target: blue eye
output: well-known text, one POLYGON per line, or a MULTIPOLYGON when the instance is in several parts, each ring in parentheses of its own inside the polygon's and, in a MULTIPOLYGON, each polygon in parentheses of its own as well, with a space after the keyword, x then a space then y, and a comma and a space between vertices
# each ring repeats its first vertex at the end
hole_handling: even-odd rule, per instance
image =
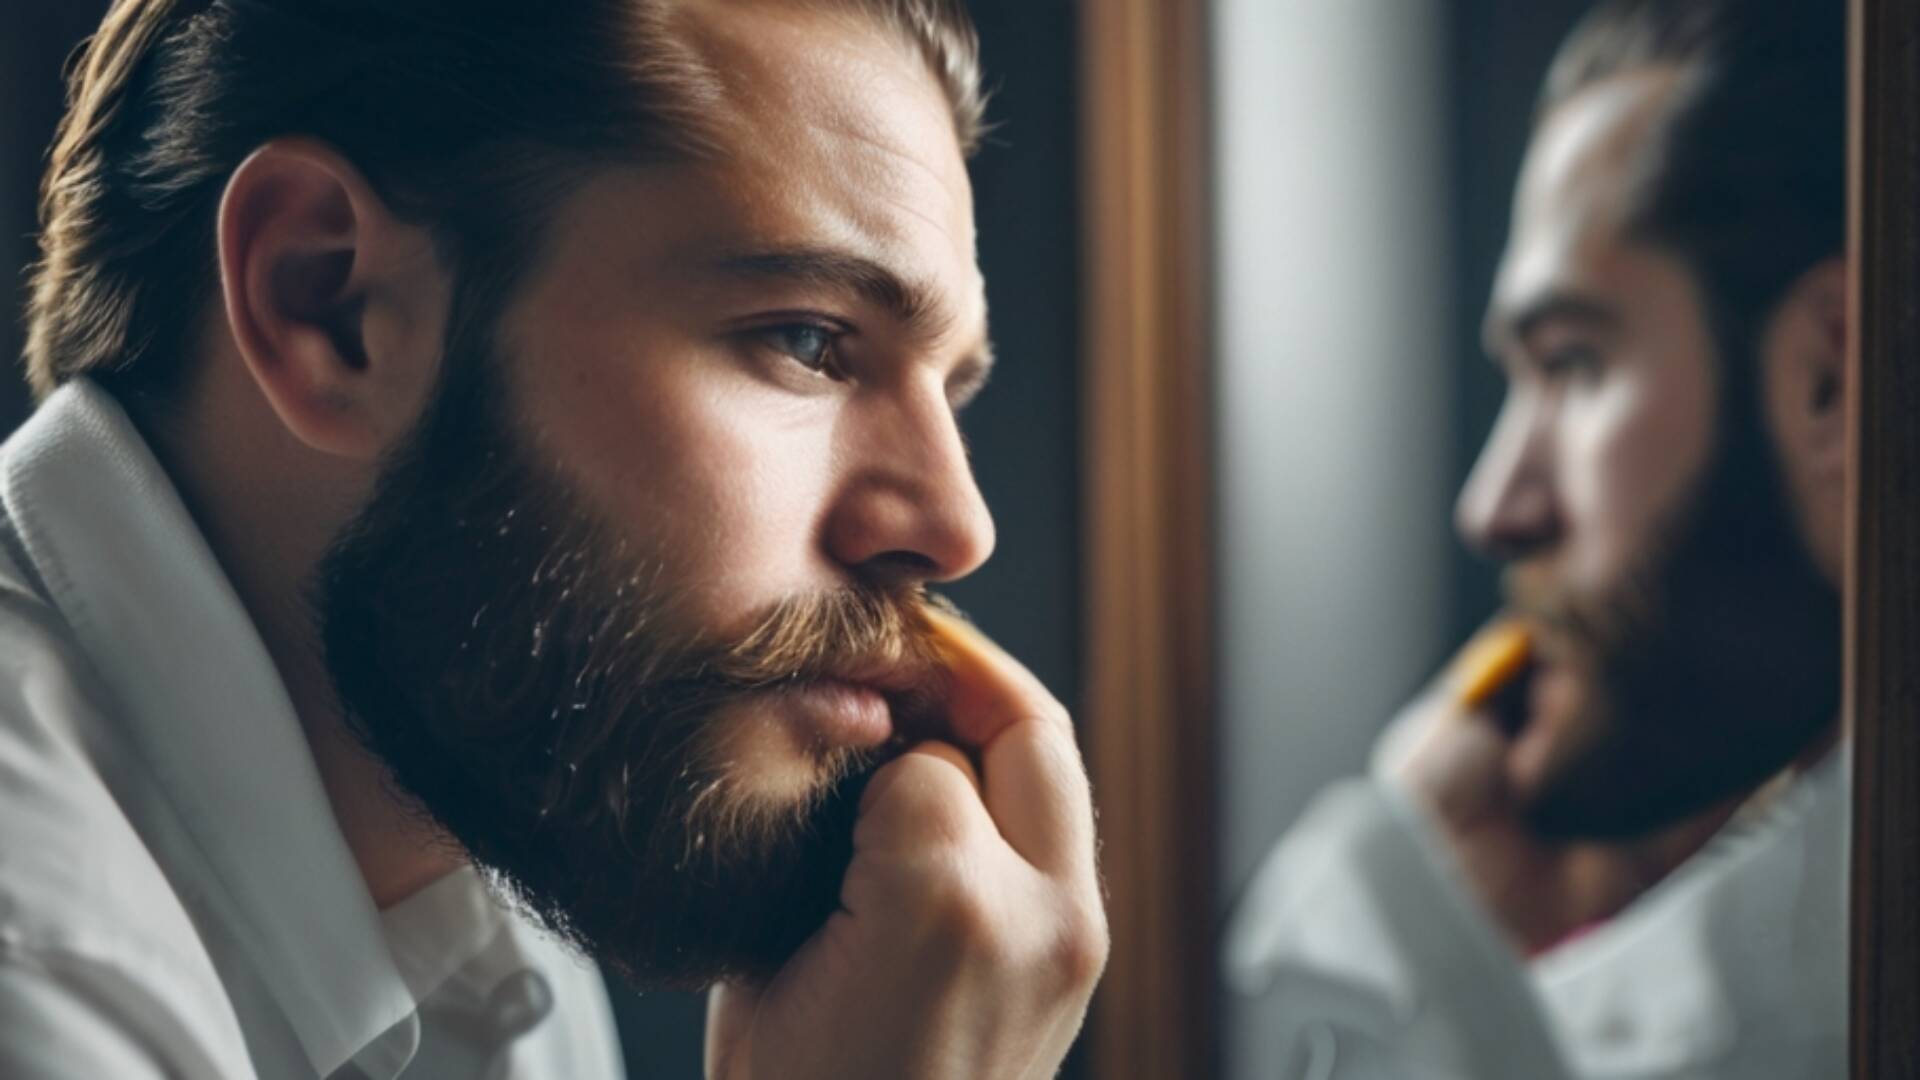
POLYGON ((830 374, 833 348, 839 335, 831 329, 811 324, 793 324, 768 328, 762 332, 763 339, 777 351, 812 371, 830 374))

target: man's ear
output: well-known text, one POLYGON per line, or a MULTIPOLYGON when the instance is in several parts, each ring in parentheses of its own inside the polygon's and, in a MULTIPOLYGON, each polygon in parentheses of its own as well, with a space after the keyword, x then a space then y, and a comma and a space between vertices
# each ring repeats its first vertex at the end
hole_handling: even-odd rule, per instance
POLYGON ((450 289, 426 228, 398 220, 356 168, 333 149, 310 138, 284 138, 262 145, 230 177, 218 212, 218 239, 221 285, 229 330, 247 371, 289 433, 321 453, 364 461, 375 460, 412 430, 427 402, 438 372, 450 289))
POLYGON ((1835 255, 1815 265, 1794 282, 1777 308, 1762 344, 1763 382, 1767 417, 1789 488, 1809 543, 1817 558, 1837 574, 1842 540, 1848 442, 1846 417, 1848 325, 1846 259, 1835 255))
POLYGON ((1847 325, 1846 301, 1847 275, 1845 259, 1836 255, 1807 270, 1789 289, 1776 311, 1763 345, 1768 413, 1783 454, 1801 469, 1832 472, 1837 482, 1844 463, 1846 444, 1845 420, 1847 325))

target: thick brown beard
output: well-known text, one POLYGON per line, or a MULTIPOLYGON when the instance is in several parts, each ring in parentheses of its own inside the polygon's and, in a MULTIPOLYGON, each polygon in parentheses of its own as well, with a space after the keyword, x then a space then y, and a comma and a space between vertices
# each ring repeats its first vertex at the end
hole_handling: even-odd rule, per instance
POLYGON ((1794 527, 1770 444, 1758 416, 1735 400, 1721 410, 1730 423, 1696 490, 1619 583, 1603 594, 1581 594, 1560 587, 1534 566, 1515 566, 1505 580, 1511 610, 1536 624, 1548 661, 1557 661, 1587 684, 1580 715, 1565 718, 1569 741, 1550 770, 1522 799, 1529 822, 1542 835, 1576 841, 1639 838, 1751 791, 1792 763, 1837 723, 1840 691, 1840 614, 1838 590, 1821 576, 1794 527))
POLYGON ((456 372, 412 446, 387 469, 374 499, 326 556, 312 590, 326 658, 348 723, 390 774, 395 793, 482 867, 521 908, 590 956, 640 984, 698 987, 728 976, 771 974, 837 909, 861 789, 874 768, 892 753, 815 746, 806 792, 770 801, 719 752, 710 718, 720 709, 849 672, 882 670, 919 687, 890 697, 900 727, 923 723, 940 671, 921 614, 922 592, 858 587, 779 602, 748 631, 730 639, 678 629, 672 577, 572 499, 558 470, 542 468, 525 456, 478 357, 456 372))

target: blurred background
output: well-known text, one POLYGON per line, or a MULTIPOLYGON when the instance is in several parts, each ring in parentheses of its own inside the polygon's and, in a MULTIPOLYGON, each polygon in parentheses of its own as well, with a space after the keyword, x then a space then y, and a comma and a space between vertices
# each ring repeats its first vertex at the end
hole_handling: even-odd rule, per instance
MULTIPOLYGON (((1504 385, 1479 348, 1480 322, 1507 230, 1510 197, 1530 128, 1533 99, 1555 47, 1588 5, 1582 0, 1219 0, 1212 9, 1214 131, 1218 646, 1219 886, 1215 916, 1224 918, 1263 855, 1324 784, 1362 771, 1379 730, 1495 607, 1495 570, 1466 551, 1451 532, 1452 502, 1498 410, 1504 385)), ((1222 1075, 1249 1080, 1280 1075, 1281 1063, 1259 1060, 1257 1007, 1224 996, 1219 1032, 1222 1075)))
MULTIPOLYGON (((1500 384, 1478 349, 1477 325, 1506 229, 1507 204, 1529 127, 1532 97, 1553 48, 1585 5, 1579 0, 1191 0, 1206 28, 1203 85, 1184 88, 1208 104, 1210 160, 1190 163, 1210 194, 1210 356, 1167 355, 1165 364, 1201 364, 1211 382, 1212 515, 1195 526, 1211 544, 1211 716, 1166 715, 1164 723, 1192 726, 1205 751, 1204 799, 1186 843, 1207 847, 1213 880, 1197 885, 1211 908, 1181 943, 1209 963, 1220 922, 1261 856, 1322 784, 1360 770, 1378 729, 1493 606, 1492 571, 1465 554, 1450 533, 1451 500, 1498 408, 1500 384)), ((951 590, 954 597, 1075 708, 1090 743, 1102 739, 1102 719, 1079 708, 1092 670, 1085 625, 1087 488, 1103 464, 1085 453, 1084 404, 1107 359, 1086 353, 1086 260, 1083 152, 1088 110, 1136 107, 1083 95, 1087 19, 1095 0, 973 0, 998 128, 974 166, 981 250, 1001 365, 967 422, 981 484, 1000 524, 999 553, 981 574, 951 590)), ((0 354, 18 358, 24 269, 33 256, 34 191, 61 100, 60 61, 105 10, 102 0, 7 0, 6 34, 0 37, 0 256, 10 317, 0 321, 0 354)), ((1201 996, 1197 1020, 1162 1034, 1150 1005, 1094 1018, 1201 1045, 1190 1072, 1249 1078, 1278 1075, 1241 1036, 1261 1020, 1208 987, 1164 990, 1201 996)), ((634 1077, 698 1076, 701 1005, 695 997, 615 994, 634 1077)), ((1123 1059, 1075 1054, 1070 1076, 1152 1076, 1123 1059)), ((12 429, 30 406, 17 372, 0 381, 0 433, 12 429)), ((1131 798, 1131 791, 1099 790, 1102 801, 1131 798)))

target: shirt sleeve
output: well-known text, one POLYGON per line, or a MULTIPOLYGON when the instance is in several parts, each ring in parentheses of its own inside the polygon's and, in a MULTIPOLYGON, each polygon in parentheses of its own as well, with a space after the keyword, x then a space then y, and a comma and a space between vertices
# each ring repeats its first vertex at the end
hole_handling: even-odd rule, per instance
POLYGON ((1229 926, 1224 955, 1225 972, 1251 1022, 1238 1025, 1255 1044, 1235 1048, 1241 1056, 1281 1064, 1277 1078, 1326 1077, 1341 1080, 1483 1080, 1506 1077, 1553 1080, 1569 1077, 1521 958, 1507 945, 1456 877, 1415 809, 1375 782, 1355 780, 1324 791, 1261 866, 1229 926))

